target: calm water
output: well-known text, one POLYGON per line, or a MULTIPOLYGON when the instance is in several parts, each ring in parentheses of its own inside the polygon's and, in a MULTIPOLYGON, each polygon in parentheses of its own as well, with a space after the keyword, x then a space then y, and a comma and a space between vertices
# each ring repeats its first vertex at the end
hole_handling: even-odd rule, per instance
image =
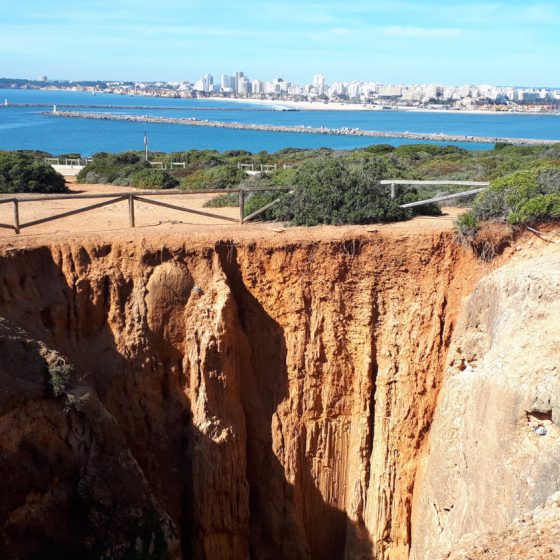
MULTIPOLYGON (((243 149, 254 152, 265 150, 273 152, 286 147, 349 149, 382 143, 397 145, 415 143, 411 140, 336 136, 193 127, 163 124, 65 119, 40 115, 45 109, 0 107, 0 149, 41 149, 52 153, 77 152, 87 156, 99 151, 122 151, 132 149, 143 150, 143 133, 148 132, 151 150, 167 152, 194 149, 214 149, 218 150, 243 149)), ((192 107, 232 107, 236 109, 254 106, 223 101, 150 98, 62 91, 0 90, 0 103, 6 98, 12 103, 87 104, 162 106, 177 106, 181 110, 112 110, 117 113, 183 117, 249 123, 359 128, 366 130, 377 130, 510 137, 560 139, 560 117, 552 115, 481 115, 425 113, 342 111, 306 111, 292 112, 270 111, 195 111, 192 107)), ((470 149, 486 149, 492 145, 457 143, 456 145, 470 149)), ((105 113, 109 109, 98 109, 105 113)))

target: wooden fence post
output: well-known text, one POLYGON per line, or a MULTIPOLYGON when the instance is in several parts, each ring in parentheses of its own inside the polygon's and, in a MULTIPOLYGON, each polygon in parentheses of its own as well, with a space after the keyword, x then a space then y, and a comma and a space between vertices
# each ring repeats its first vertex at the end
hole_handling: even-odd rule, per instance
POLYGON ((130 194, 128 199, 129 201, 129 223, 130 227, 134 228, 135 227, 135 223, 134 202, 134 194, 130 194))
POLYGON ((16 234, 20 234, 19 210, 18 200, 14 199, 13 202, 14 225, 14 229, 16 234))
POLYGON ((393 183, 391 183, 390 188, 390 195, 391 199, 394 199, 396 195, 395 188, 395 184, 393 183))
POLYGON ((240 189, 239 194, 239 198, 240 218, 240 224, 244 224, 244 218, 245 198, 245 191, 242 189, 240 189))

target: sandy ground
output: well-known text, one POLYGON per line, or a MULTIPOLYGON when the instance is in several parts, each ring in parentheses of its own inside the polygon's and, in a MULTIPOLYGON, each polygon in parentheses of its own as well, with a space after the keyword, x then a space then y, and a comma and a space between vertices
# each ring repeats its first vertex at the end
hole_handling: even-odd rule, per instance
MULTIPOLYGON (((31 241, 53 240, 53 236, 62 238, 95 237, 134 237, 166 234, 184 236, 201 240, 221 238, 245 240, 269 239, 276 236, 291 240, 306 239, 336 239, 350 236, 374 234, 378 232, 404 234, 422 231, 434 231, 451 230, 456 216, 463 210, 455 208, 444 208, 445 215, 440 217, 419 217, 409 221, 384 225, 378 224, 366 226, 321 226, 309 228, 289 227, 281 223, 265 223, 259 222, 242 224, 221 220, 220 216, 239 220, 239 208, 203 208, 203 204, 214 195, 187 195, 152 197, 153 199, 214 214, 216 217, 207 217, 135 201, 135 228, 129 227, 128 202, 123 201, 76 215, 36 225, 25 227, 26 223, 101 202, 105 199, 69 200, 48 200, 37 202, 21 202, 19 206, 21 233, 17 236, 13 229, 13 204, 0 204, 0 245, 25 243, 31 241)), ((78 185, 73 178, 66 178, 72 194, 121 193, 133 192, 135 189, 110 185, 78 185)), ((135 191, 141 195, 143 191, 135 191)))

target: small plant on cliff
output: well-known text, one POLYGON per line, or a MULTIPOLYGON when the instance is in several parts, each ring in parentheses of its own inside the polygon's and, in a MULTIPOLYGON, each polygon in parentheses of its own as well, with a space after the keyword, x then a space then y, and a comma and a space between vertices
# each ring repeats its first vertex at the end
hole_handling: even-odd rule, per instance
POLYGON ((66 396, 68 388, 70 384, 74 370, 73 366, 65 363, 60 359, 53 364, 49 364, 48 368, 50 379, 49 381, 55 397, 59 397, 66 396))
POLYGON ((456 225, 458 233, 463 237, 470 237, 474 236, 478 232, 479 226, 479 222, 476 216, 471 212, 467 212, 460 215, 457 220, 456 225))
POLYGON ((64 412, 77 411, 83 408, 89 398, 89 393, 85 393, 80 396, 70 392, 73 382, 73 378, 75 371, 74 366, 66 363, 61 357, 57 357, 56 361, 48 365, 49 378, 49 382, 55 397, 64 400, 64 412))

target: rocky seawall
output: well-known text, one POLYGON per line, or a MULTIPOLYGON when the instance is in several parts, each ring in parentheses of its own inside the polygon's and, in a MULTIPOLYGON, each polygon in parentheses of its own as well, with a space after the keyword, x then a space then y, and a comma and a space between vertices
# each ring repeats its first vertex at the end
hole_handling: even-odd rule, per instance
POLYGON ((103 120, 168 124, 246 130, 294 133, 353 136, 383 138, 404 138, 422 141, 457 142, 480 143, 486 144, 497 143, 506 143, 518 145, 532 145, 557 144, 559 140, 524 138, 502 137, 493 137, 466 135, 434 133, 399 132, 372 130, 345 127, 341 128, 317 127, 298 125, 280 125, 244 123, 221 121, 213 121, 205 119, 164 117, 156 117, 144 115, 127 115, 108 113, 92 113, 76 111, 55 111, 57 112, 41 113, 45 116, 67 118, 76 118, 94 120, 103 120))

